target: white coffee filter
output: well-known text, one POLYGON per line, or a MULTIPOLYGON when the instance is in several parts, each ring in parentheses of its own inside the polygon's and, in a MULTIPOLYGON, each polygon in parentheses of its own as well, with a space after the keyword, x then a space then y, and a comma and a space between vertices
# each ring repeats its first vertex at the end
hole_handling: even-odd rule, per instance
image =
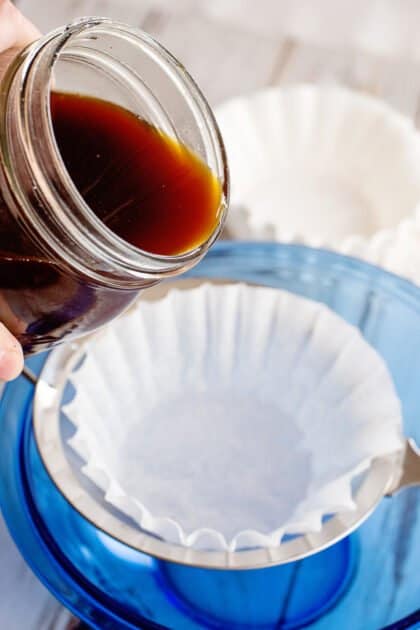
POLYGON ((215 111, 226 147, 231 175, 231 208, 227 225, 234 238, 296 242, 332 249, 367 260, 420 281, 420 266, 405 263, 394 246, 396 240, 404 242, 404 224, 409 233, 420 226, 415 210, 420 201, 420 136, 411 121, 377 99, 341 87, 309 84, 270 89, 226 102, 215 111))
POLYGON ((400 404, 384 361, 354 328, 324 306, 283 291, 239 285, 204 285, 190 290, 173 290, 157 302, 141 302, 130 312, 87 343, 85 362, 71 377, 77 394, 63 410, 77 429, 70 444, 86 462, 84 473, 104 491, 107 500, 150 532, 169 541, 201 549, 239 549, 247 547, 279 545, 283 535, 319 531, 324 515, 354 509, 351 484, 355 476, 365 470, 374 458, 403 448, 400 404))

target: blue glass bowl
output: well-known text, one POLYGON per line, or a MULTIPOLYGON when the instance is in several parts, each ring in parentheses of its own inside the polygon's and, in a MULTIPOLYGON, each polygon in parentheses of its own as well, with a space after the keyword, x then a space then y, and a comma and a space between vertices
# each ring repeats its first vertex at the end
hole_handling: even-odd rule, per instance
MULTIPOLYGON (((307 559, 268 569, 237 571, 214 571, 159 561, 124 545, 100 531, 71 507, 51 481, 40 459, 32 431, 32 386, 21 378, 7 387, 1 406, 3 456, 0 462, 0 503, 11 533, 25 558, 50 591, 78 616, 99 629, 148 628, 192 629, 197 628, 295 628, 311 623, 314 628, 377 630, 418 608, 420 603, 420 522, 405 523, 403 516, 414 498, 412 493, 382 502, 371 518, 351 537, 307 559), (368 605, 371 588, 380 584, 374 607, 368 605)), ((405 432, 418 440, 420 436, 420 422, 416 422, 420 393, 417 382, 420 365, 420 291, 409 283, 363 263, 330 253, 303 247, 225 242, 217 246, 189 276, 235 280, 282 288, 325 303, 360 329, 367 339, 387 361, 403 404, 405 432)), ((36 373, 41 369, 45 356, 31 358, 30 366, 36 373)))

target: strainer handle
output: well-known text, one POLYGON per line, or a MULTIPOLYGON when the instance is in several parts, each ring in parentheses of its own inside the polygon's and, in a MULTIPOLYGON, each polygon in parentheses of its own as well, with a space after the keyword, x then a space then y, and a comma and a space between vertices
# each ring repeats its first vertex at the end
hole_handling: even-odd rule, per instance
POLYGON ((38 381, 38 378, 25 364, 23 369, 22 374, 32 385, 36 385, 38 381))
POLYGON ((401 467, 397 476, 393 479, 387 492, 387 496, 392 496, 400 490, 407 487, 414 486, 420 486, 420 449, 412 438, 406 440, 405 450, 402 459, 401 467))

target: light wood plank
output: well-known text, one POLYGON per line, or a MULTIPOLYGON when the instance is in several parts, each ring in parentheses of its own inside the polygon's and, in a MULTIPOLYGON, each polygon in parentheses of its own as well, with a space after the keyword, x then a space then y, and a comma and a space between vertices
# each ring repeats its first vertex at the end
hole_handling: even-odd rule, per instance
POLYGON ((47 32, 53 29, 68 23, 82 16, 88 16, 90 15, 107 17, 134 25, 140 25, 151 7, 149 1, 133 2, 127 1, 115 2, 115 0, 61 0, 50 2, 34 2, 34 0, 20 0, 20 8, 43 32, 47 32))
POLYGON ((389 59, 367 54, 363 52, 346 49, 326 49, 310 44, 301 43, 290 39, 290 52, 286 62, 275 78, 275 82, 281 84, 302 83, 333 83, 347 86, 383 99, 397 110, 411 118, 415 118, 420 92, 420 67, 419 63, 389 59))
POLYGON ((260 88, 268 83, 276 62, 279 49, 283 40, 249 33, 224 24, 194 15, 175 15, 165 18, 162 13, 160 18, 150 30, 188 69, 200 86, 211 104, 214 105, 228 98, 260 88))
POLYGON ((0 628, 6 630, 64 630, 68 623, 70 616, 39 582, 21 557, 12 541, 1 516, 0 517, 0 591, 1 595, 0 602, 0 628))

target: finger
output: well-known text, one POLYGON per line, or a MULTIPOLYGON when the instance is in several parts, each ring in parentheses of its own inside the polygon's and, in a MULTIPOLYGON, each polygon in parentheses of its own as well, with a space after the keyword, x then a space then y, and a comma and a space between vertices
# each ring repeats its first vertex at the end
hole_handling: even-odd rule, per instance
POLYGON ((22 47, 35 40, 41 35, 37 28, 20 13, 16 7, 12 4, 10 0, 0 0, 0 52, 9 48, 22 47))
POLYGON ((23 368, 23 352, 19 343, 2 323, 0 323, 0 379, 6 381, 12 380, 19 375, 23 368))

